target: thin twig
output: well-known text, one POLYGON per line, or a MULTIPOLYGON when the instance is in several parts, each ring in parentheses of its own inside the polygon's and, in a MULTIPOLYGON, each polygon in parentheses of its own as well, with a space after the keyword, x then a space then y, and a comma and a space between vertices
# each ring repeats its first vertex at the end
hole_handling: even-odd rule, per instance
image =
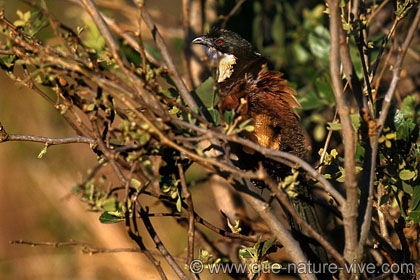
MULTIPOLYGON (((248 236, 238 233, 230 232, 216 226, 211 223, 199 215, 195 212, 194 211, 195 222, 200 224, 212 231, 223 237, 231 239, 235 239, 242 240, 247 242, 254 243, 258 242, 259 238, 259 237, 248 236)), ((159 199, 164 199, 172 203, 172 199, 170 197, 162 195, 156 195, 151 193, 147 191, 144 191, 144 194, 152 196, 159 199)), ((280 242, 276 242, 273 244, 279 247, 283 247, 281 243, 280 242)), ((187 208, 186 204, 182 203, 182 207, 185 209, 187 208)), ((179 217, 181 218, 181 216, 177 214, 172 214, 176 217, 180 216, 179 217)), ((152 213, 148 213, 152 217, 156 214, 152 213)))
POLYGON ((149 13, 147 9, 143 9, 142 16, 143 19, 152 34, 155 41, 156 45, 159 50, 166 65, 174 78, 174 81, 177 87, 178 88, 183 99, 190 108, 194 110, 200 111, 198 106, 193 98, 189 92, 179 73, 176 68, 172 58, 169 52, 166 44, 163 38, 158 30, 156 26, 153 22, 149 13))
POLYGON ((369 26, 372 21, 381 10, 388 4, 390 0, 386 0, 382 2, 379 6, 379 7, 374 10, 373 11, 367 19, 367 21, 366 25, 369 26))
MULTIPOLYGON (((126 252, 131 253, 142 253, 141 249, 137 247, 127 248, 107 248, 99 247, 95 245, 88 243, 75 240, 71 240, 66 242, 35 242, 23 240, 13 240, 8 243, 12 244, 16 244, 33 246, 44 246, 57 248, 64 247, 83 247, 82 252, 86 254, 90 254, 92 255, 96 254, 109 253, 122 253, 126 252)), ((153 255, 157 256, 161 256, 159 252, 155 251, 150 251, 153 255)), ((181 257, 175 257, 179 261, 185 261, 185 259, 181 257)))
POLYGON ((225 16, 221 16, 223 19, 223 21, 221 25, 221 28, 225 28, 228 21, 236 12, 240 7, 246 0, 238 0, 235 5, 229 13, 229 14, 225 16))
POLYGON ((288 164, 285 162, 278 159, 285 159, 290 161, 289 166, 294 168, 297 165, 301 167, 311 176, 316 179, 320 182, 322 187, 327 193, 331 194, 334 199, 336 199, 339 205, 342 206, 345 204, 345 199, 328 181, 307 162, 292 154, 286 152, 268 149, 261 146, 247 139, 245 139, 236 135, 228 135, 196 126, 178 119, 172 118, 171 122, 196 131, 201 133, 205 135, 210 138, 217 138, 221 140, 225 140, 240 144, 250 148, 273 160, 278 161, 284 164, 288 164))
POLYGON ((191 194, 187 186, 183 168, 182 164, 178 163, 178 170, 183 193, 186 200, 187 205, 188 219, 189 222, 188 227, 188 247, 187 264, 190 264, 191 262, 194 258, 194 244, 195 228, 194 209, 193 202, 191 196, 191 194))
POLYGON ((141 218, 142 221, 147 231, 155 244, 155 245, 165 259, 174 271, 180 280, 188 280, 188 278, 185 274, 184 272, 176 262, 172 255, 171 255, 162 242, 160 238, 154 228, 148 216, 148 211, 144 209, 140 204, 139 207, 139 211, 141 218))
MULTIPOLYGON (((96 146, 96 142, 94 139, 87 137, 81 136, 77 136, 61 138, 53 138, 38 136, 26 135, 10 134, 6 134, 8 135, 4 138, 0 138, 0 143, 2 142, 15 141, 24 141, 44 143, 49 146, 56 145, 76 143, 80 143, 89 144, 92 146, 96 146)), ((2 126, 2 130, 4 131, 4 129, 2 126)), ((1 127, 1 122, 0 125, 1 127)))

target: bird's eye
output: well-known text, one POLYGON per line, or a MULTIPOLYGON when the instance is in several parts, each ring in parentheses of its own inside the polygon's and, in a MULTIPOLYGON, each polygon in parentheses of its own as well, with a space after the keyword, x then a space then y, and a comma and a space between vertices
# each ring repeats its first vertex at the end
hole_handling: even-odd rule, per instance
POLYGON ((219 39, 215 42, 219 45, 222 45, 223 44, 223 40, 219 39))

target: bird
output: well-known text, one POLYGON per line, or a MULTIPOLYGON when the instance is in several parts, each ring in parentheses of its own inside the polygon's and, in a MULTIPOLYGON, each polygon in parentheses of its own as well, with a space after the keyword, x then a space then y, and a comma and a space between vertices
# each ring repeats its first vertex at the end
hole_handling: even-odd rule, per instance
POLYGON ((209 56, 217 64, 217 82, 219 87, 220 101, 220 109, 225 110, 237 110, 242 103, 246 105, 241 106, 240 114, 243 118, 252 120, 254 131, 249 133, 248 138, 262 146, 267 148, 289 152, 301 158, 305 157, 306 151, 305 138, 300 123, 300 118, 295 109, 302 107, 295 96, 295 92, 282 77, 282 73, 275 71, 262 71, 268 60, 255 50, 252 44, 233 31, 214 28, 206 35, 195 38, 192 42, 204 46, 209 56))
MULTIPOLYGON (((233 31, 219 28, 213 28, 206 34, 195 38, 191 43, 202 45, 210 59, 214 63, 216 70, 216 79, 219 90, 219 107, 222 111, 227 110, 235 110, 244 119, 250 120, 255 130, 245 133, 245 137, 265 148, 288 152, 303 159, 307 152, 304 133, 300 123, 300 118, 295 109, 302 108, 295 95, 295 90, 288 85, 281 72, 272 70, 265 70, 268 59, 257 51, 251 43, 233 31)), ((272 177, 279 180, 290 174, 290 168, 268 159, 261 155, 249 149, 243 147, 235 150, 239 159, 238 163, 239 167, 247 169, 252 168, 256 169, 255 161, 261 161, 263 166, 272 177)), ((305 220, 313 220, 308 222, 319 234, 321 230, 317 219, 310 192, 306 183, 301 183, 297 189, 298 197, 290 198, 292 204, 305 220)), ((313 253, 322 262, 327 262, 327 255, 324 249, 319 246, 307 254, 313 253)), ((297 227, 293 223, 290 227, 297 227)), ((301 175, 300 180, 305 181, 301 175)))

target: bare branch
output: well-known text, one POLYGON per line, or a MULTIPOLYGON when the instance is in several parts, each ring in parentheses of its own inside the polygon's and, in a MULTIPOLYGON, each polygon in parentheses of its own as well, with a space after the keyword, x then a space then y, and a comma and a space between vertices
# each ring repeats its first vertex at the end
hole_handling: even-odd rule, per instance
MULTIPOLYGON (((275 237, 282 241, 285 249, 293 261, 293 262, 297 264, 302 263, 308 263, 308 260, 304 254, 299 244, 293 237, 283 224, 281 223, 265 201, 259 199, 246 193, 240 192, 241 196, 248 202, 270 228, 275 237)), ((314 280, 316 279, 314 274, 301 274, 300 277, 304 280, 314 280)))
POLYGON ((162 242, 154 228, 148 216, 148 211, 144 209, 140 204, 139 207, 139 212, 142 219, 142 221, 146 228, 150 236, 155 244, 157 248, 177 275, 179 279, 184 280, 188 280, 188 278, 172 256, 168 251, 162 242))
POLYGON ((238 0, 235 5, 229 13, 229 14, 225 16, 221 16, 222 19, 223 17, 223 21, 221 25, 222 28, 225 28, 227 23, 229 20, 236 12, 240 7, 246 0, 238 0))
POLYGON ((341 20, 339 7, 340 1, 336 0, 329 0, 330 22, 331 47, 330 54, 330 70, 332 77, 333 89, 337 104, 337 109, 342 125, 344 149, 344 162, 346 181, 345 179, 346 197, 346 202, 343 211, 343 222, 346 236, 345 243, 345 251, 344 255, 346 260, 350 262, 356 258, 356 252, 358 236, 356 218, 357 218, 358 192, 355 175, 355 161, 354 156, 355 152, 354 141, 354 133, 350 117, 350 107, 343 94, 343 87, 340 72, 339 60, 340 42, 340 36, 341 20))
POLYGON ((96 146, 96 140, 88 137, 83 136, 79 136, 59 138, 52 138, 39 136, 25 135, 12 134, 8 134, 0 122, 0 142, 17 141, 24 141, 44 143, 48 146, 65 144, 78 143, 90 144, 92 146, 96 146))
MULTIPOLYGON (((96 254, 109 253, 121 253, 125 252, 132 253, 142 253, 141 249, 136 247, 128 248, 107 248, 99 247, 95 245, 88 243, 75 240, 71 240, 67 242, 36 242, 21 240, 12 240, 9 244, 16 244, 33 246, 44 246, 57 248, 64 247, 83 247, 82 252, 86 254, 90 254, 92 255, 96 254)), ((161 256, 159 252, 155 251, 150 251, 153 255, 157 256, 161 256)), ((178 261, 185 261, 185 259, 180 257, 176 257, 178 261)))
POLYGON ((191 194, 187 186, 185 177, 182 164, 178 163, 178 170, 180 178, 182 188, 182 192, 183 192, 186 200, 187 206, 189 224, 188 227, 188 249, 187 264, 190 264, 191 262, 194 258, 194 238, 195 234, 194 219, 194 211, 193 202, 191 196, 191 194))

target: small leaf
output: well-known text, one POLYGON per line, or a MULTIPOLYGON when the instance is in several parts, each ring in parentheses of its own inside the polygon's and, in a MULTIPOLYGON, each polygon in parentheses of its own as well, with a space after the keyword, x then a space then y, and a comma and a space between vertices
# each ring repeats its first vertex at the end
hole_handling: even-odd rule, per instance
POLYGON ((178 212, 181 212, 182 208, 182 201, 180 196, 178 194, 178 198, 176 202, 176 207, 178 212))
POLYGON ((418 185, 414 190, 414 192, 410 207, 411 210, 420 210, 420 209, 416 209, 420 207, 420 188, 418 185))
POLYGON ((273 249, 273 245, 276 240, 276 239, 277 238, 273 237, 269 239, 264 242, 263 245, 261 253, 261 256, 259 257, 263 257, 267 254, 269 253, 271 252, 269 251, 273 249))
POLYGON ((108 211, 104 211, 99 218, 99 221, 104 224, 108 224, 115 223, 125 220, 124 218, 118 217, 109 213, 108 211))
POLYGON ((316 125, 313 132, 314 140, 318 142, 322 141, 325 137, 326 133, 324 126, 324 125, 319 124, 317 125, 316 125))
POLYGON ((93 104, 90 104, 88 105, 86 110, 89 112, 94 110, 95 108, 95 104, 91 103, 93 104))
POLYGON ((328 122, 328 126, 327 129, 330 130, 334 131, 338 131, 342 129, 342 124, 340 123, 332 122, 328 122))
POLYGON ((251 257, 251 256, 250 252, 246 249, 245 248, 241 248, 241 250, 240 248, 238 254, 241 259, 246 259, 251 257))
POLYGON ((253 132, 255 128, 254 127, 253 125, 249 125, 244 128, 247 132, 253 132))
POLYGON ((214 124, 217 126, 220 124, 220 115, 219 111, 213 108, 211 108, 207 110, 214 124))
POLYGON ((139 189, 141 185, 140 181, 136 180, 138 179, 132 178, 130 182, 131 186, 137 190, 139 189))
POLYGON ((44 147, 38 155, 37 158, 40 159, 47 153, 48 146, 44 146, 44 147))
POLYGON ((315 81, 315 85, 319 93, 320 97, 326 99, 329 105, 334 106, 335 104, 335 97, 333 91, 329 82, 325 81, 325 79, 317 78, 315 81))
POLYGON ((301 103, 303 110, 309 110, 319 108, 323 106, 328 104, 328 103, 325 99, 319 98, 314 90, 309 90, 302 98, 302 95, 298 95, 299 97, 299 102, 301 103))
POLYGON ((408 218, 412 220, 413 222, 418 223, 420 222, 420 210, 415 210, 417 211, 411 211, 408 216, 408 218))
POLYGON ((213 79, 210 77, 205 81, 196 89, 196 93, 198 97, 199 97, 203 104, 206 108, 214 108, 214 107, 217 103, 217 96, 213 90, 213 79))
POLYGON ((396 134, 394 131, 393 133, 389 133, 385 135, 386 139, 395 139, 396 138, 396 134))
POLYGON ((110 198, 104 201, 102 206, 104 210, 106 210, 108 212, 116 211, 117 209, 116 201, 115 197, 111 197, 113 198, 110 198))
POLYGON ((415 172, 407 169, 404 169, 399 172, 399 176, 401 180, 406 181, 410 180, 415 176, 415 172))
POLYGON ((359 114, 352 114, 350 115, 352 124, 355 131, 357 131, 359 129, 360 125, 360 118, 359 114))

